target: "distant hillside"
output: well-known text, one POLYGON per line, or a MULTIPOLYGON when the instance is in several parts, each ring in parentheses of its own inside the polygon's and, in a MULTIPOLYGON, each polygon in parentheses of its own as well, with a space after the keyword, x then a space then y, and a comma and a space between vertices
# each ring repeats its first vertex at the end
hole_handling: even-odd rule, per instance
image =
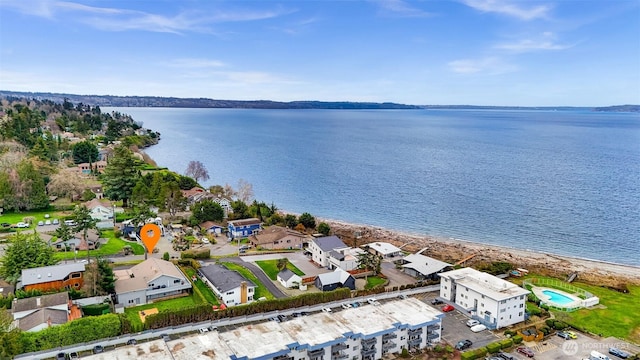
POLYGON ((594 111, 613 112, 640 112, 640 105, 616 105, 618 106, 599 107, 595 108, 594 111))
POLYGON ((134 96, 88 95, 82 95, 55 93, 23 92, 4 91, 0 90, 0 97, 32 98, 38 100, 49 100, 62 103, 66 99, 73 103, 81 103, 94 106, 131 107, 163 107, 186 108, 219 108, 274 109, 419 109, 419 106, 392 103, 332 102, 307 101, 280 102, 264 100, 247 101, 233 100, 218 100, 203 98, 182 98, 168 97, 134 96))

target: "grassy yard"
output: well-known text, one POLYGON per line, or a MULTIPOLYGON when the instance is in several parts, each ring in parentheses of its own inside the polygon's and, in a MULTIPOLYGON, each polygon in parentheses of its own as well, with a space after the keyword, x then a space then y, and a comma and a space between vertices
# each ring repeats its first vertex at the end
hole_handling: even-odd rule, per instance
MULTIPOLYGON (((256 261, 256 263, 267 275, 271 280, 277 280, 277 275, 279 271, 277 267, 278 260, 264 260, 260 261, 256 261)), ((288 261, 287 265, 287 269, 291 270, 294 273, 302 277, 306 275, 294 265, 288 261)))
POLYGON ((157 308, 159 312, 164 310, 171 309, 178 309, 193 306, 197 304, 197 303, 194 297, 198 297, 194 293, 189 296, 161 301, 155 303, 142 305, 125 309, 125 315, 131 322, 134 326, 134 328, 142 328, 142 322, 138 312, 141 311, 154 308, 157 308))
POLYGON ((237 271, 243 276, 247 279, 253 282, 256 286, 255 294, 254 295, 254 299, 258 299, 264 297, 267 299, 274 299, 274 297, 258 279, 247 269, 237 264, 228 262, 221 262, 224 266, 231 270, 237 271))
MULTIPOLYGON (((100 256, 110 256, 119 253, 125 245, 131 245, 135 255, 144 255, 144 247, 141 245, 134 242, 129 242, 115 237, 113 230, 102 230, 102 237, 109 239, 106 243, 101 245, 97 250, 91 250, 89 255, 93 257, 100 256)), ((55 258, 58 260, 65 260, 74 259, 75 255, 73 251, 67 252, 62 251, 55 254, 55 258)), ((86 258, 87 254, 86 249, 81 251, 78 251, 77 258, 86 258)))
POLYGON ((374 276, 368 276, 367 279, 367 284, 365 285, 365 289, 371 289, 381 285, 385 283, 386 280, 380 277, 374 276))
POLYGON ((35 228, 37 225, 38 221, 43 221, 48 220, 59 219, 61 222, 64 213, 60 211, 56 211, 53 209, 48 210, 37 211, 14 213, 16 212, 3 213, 0 217, 0 223, 8 223, 13 225, 19 222, 22 222, 25 217, 32 217, 35 219, 29 228, 18 229, 22 231, 35 228), (47 219, 45 217, 46 213, 51 216, 47 219))
MULTIPOLYGON (((198 289, 202 294, 207 302, 213 305, 220 305, 218 299, 210 287, 206 285, 203 281, 198 278, 195 282, 192 282, 192 285, 198 289)), ((196 270, 191 267, 182 267, 182 270, 187 274, 190 280, 196 274, 196 270)))
MULTIPOLYGON (((635 343, 640 343, 640 286, 629 286, 629 293, 622 293, 617 291, 602 287, 584 284, 576 281, 570 284, 592 293, 600 299, 600 305, 592 309, 582 309, 570 313, 552 310, 551 311, 558 319, 564 321, 581 330, 585 330, 595 334, 601 334, 605 337, 611 336, 629 340, 635 343)), ((540 278, 545 277, 533 276, 540 278)))

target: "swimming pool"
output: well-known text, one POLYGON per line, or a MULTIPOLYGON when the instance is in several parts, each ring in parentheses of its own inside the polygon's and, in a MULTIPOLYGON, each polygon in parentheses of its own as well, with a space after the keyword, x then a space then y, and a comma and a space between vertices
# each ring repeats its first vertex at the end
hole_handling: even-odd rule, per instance
POLYGON ((553 290, 548 290, 549 289, 541 291, 543 292, 542 293, 550 298, 546 300, 546 301, 554 303, 560 305, 566 305, 574 302, 576 300, 575 299, 553 290))

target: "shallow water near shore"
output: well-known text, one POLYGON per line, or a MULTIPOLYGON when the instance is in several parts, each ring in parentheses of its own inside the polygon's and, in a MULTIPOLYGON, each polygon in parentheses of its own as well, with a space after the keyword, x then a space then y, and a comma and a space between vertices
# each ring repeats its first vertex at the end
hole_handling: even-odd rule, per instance
POLYGON ((204 185, 235 183, 241 178, 253 184, 256 198, 292 212, 308 212, 321 217, 415 233, 632 265, 640 265, 640 158, 640 115, 631 113, 604 113, 584 111, 430 110, 255 110, 231 109, 118 108, 102 108, 131 114, 135 120, 162 134, 160 143, 145 150, 159 164, 182 174, 191 159, 205 163, 211 177, 204 185))

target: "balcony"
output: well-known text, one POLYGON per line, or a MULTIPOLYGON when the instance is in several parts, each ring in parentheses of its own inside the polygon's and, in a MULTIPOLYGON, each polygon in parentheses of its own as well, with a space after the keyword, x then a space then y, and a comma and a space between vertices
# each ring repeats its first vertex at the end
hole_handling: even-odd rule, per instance
POLYGON ((426 337, 429 341, 438 339, 441 336, 437 333, 428 333, 426 337))
POLYGON ((348 354, 340 352, 335 352, 337 353, 332 353, 331 359, 334 360, 339 360, 346 359, 350 356, 348 354))
POLYGON ((408 333, 408 336, 412 336, 421 334, 423 333, 423 329, 421 328, 417 328, 419 329, 409 329, 407 333, 408 333))
POLYGON ((274 357, 273 360, 294 360, 294 357, 292 357, 288 355, 279 355, 281 356, 274 357))
POLYGON ((371 356, 376 354, 376 348, 374 347, 370 348, 363 348, 361 351, 361 355, 364 357, 371 356))
POLYGON ((375 337, 373 338, 367 339, 363 339, 361 342, 362 346, 365 347, 371 346, 376 344, 377 343, 377 339, 375 337))
POLYGON ((311 351, 308 351, 308 356, 311 358, 316 358, 324 355, 325 353, 324 347, 320 349, 315 350, 311 351))
POLYGON ((382 347, 383 351, 386 350, 388 350, 396 347, 398 345, 395 342, 391 341, 386 341, 388 342, 383 342, 382 347))
POLYGON ((440 329, 440 325, 430 325, 427 327, 427 331, 429 332, 436 331, 440 329))
POLYGON ((421 344, 422 343, 422 339, 421 337, 418 337, 414 338, 410 338, 407 342, 408 345, 411 346, 417 346, 421 344))
POLYGON ((382 336, 382 340, 384 341, 397 338, 399 336, 395 333, 388 333, 390 334, 385 334, 382 336))
POLYGON ((334 352, 347 349, 349 347, 344 343, 338 343, 340 344, 336 344, 331 347, 332 352, 334 352))

